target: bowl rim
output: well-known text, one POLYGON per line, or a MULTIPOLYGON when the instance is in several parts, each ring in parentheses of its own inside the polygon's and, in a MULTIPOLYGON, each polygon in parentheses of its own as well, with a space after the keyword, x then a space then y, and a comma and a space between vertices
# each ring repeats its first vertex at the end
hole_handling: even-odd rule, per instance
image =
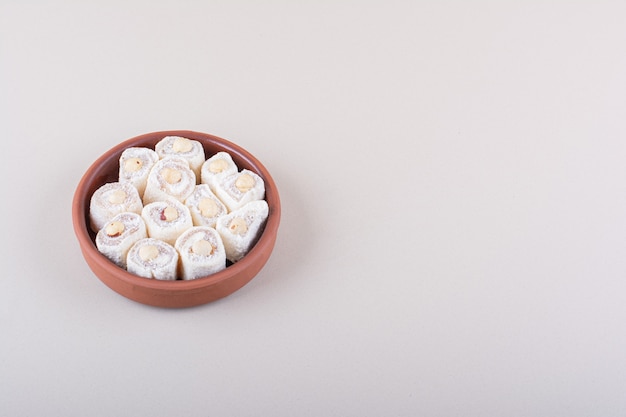
POLYGON ((263 256, 264 250, 268 245, 273 247, 276 233, 280 222, 281 208, 280 199, 276 185, 270 173, 260 161, 249 152, 240 146, 230 141, 214 135, 190 130, 166 130, 142 134, 125 140, 109 149, 94 161, 85 172, 77 185, 72 202, 72 220, 75 233, 84 255, 89 256, 91 260, 104 269, 113 271, 117 278, 131 285, 159 291, 176 293, 181 292, 191 292, 215 285, 241 273, 247 269, 253 261, 263 256), (112 158, 118 159, 124 149, 149 141, 153 141, 166 136, 181 136, 204 142, 209 142, 230 153, 233 159, 240 159, 252 167, 264 179, 269 212, 268 217, 262 232, 254 246, 241 260, 216 273, 191 280, 163 280, 153 279, 137 276, 118 266, 97 250, 95 243, 91 237, 88 221, 88 207, 91 196, 88 189, 91 184, 98 182, 94 178, 101 166, 112 158))

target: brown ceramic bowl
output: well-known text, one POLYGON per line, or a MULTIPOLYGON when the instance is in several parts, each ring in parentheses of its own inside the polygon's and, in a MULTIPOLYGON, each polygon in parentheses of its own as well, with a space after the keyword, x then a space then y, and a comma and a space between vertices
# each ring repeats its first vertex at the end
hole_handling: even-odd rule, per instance
POLYGON ((148 305, 173 308, 188 307, 204 304, 224 297, 238 290, 250 281, 263 267, 269 258, 274 246, 280 221, 281 207, 277 188, 267 169, 251 154, 237 145, 212 135, 190 131, 163 131, 146 134, 129 139, 112 148, 95 161, 80 180, 74 195, 72 213, 74 229, 83 255, 90 268, 99 279, 116 292, 132 300, 148 305), (140 277, 130 273, 116 265, 98 251, 95 245, 95 235, 89 228, 89 205, 90 199, 95 190, 105 183, 118 181, 119 158, 123 150, 131 146, 154 147, 159 140, 168 135, 182 136, 199 141, 203 144, 207 158, 219 151, 229 152, 240 170, 245 168, 254 171, 264 179, 266 191, 266 200, 269 206, 269 214, 264 228, 257 242, 244 258, 215 274, 189 281, 164 281, 140 277))

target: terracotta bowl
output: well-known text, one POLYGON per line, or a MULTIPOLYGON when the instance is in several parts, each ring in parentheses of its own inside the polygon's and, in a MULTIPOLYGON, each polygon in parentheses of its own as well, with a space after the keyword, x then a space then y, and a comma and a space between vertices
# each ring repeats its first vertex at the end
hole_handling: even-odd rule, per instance
POLYGON ((224 297, 238 290, 254 278, 266 263, 272 252, 276 240, 281 214, 281 207, 277 188, 267 169, 251 154, 237 145, 212 135, 190 131, 164 131, 145 134, 122 142, 105 153, 92 164, 80 181, 74 194, 72 211, 73 225, 82 253, 89 267, 102 282, 118 293, 132 300, 148 305, 172 308, 189 307, 204 304, 224 297), (244 258, 215 274, 189 281, 164 281, 140 277, 130 273, 116 265, 98 251, 95 245, 95 235, 89 227, 89 205, 90 199, 95 190, 105 183, 117 181, 118 177, 119 158, 123 150, 132 146, 154 147, 159 140, 168 135, 185 137, 199 141, 203 144, 207 158, 219 151, 229 152, 240 170, 245 168, 254 171, 264 179, 266 191, 266 200, 269 206, 269 214, 264 228, 257 242, 244 258))

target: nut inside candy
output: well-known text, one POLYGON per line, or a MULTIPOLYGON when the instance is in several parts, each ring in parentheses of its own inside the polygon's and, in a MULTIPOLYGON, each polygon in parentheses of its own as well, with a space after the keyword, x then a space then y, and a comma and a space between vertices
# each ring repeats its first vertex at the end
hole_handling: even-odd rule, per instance
POLYGON ((209 241, 205 240, 202 239, 197 241, 192 244, 191 251, 196 254, 204 256, 208 256, 212 253, 214 249, 212 245, 209 241))
POLYGON ((172 145, 172 150, 177 153, 182 153, 191 151, 193 149, 193 145, 190 139, 179 137, 174 140, 174 141, 172 145))
POLYGON ((182 178, 182 173, 178 170, 172 168, 166 167, 161 172, 161 174, 163 178, 166 182, 170 184, 174 184, 180 182, 182 178))
POLYGON ((225 170, 228 166, 228 164, 226 160, 222 159, 217 159, 212 161, 211 161, 208 168, 210 172, 216 174, 221 172, 225 170))
POLYGON ((246 173, 240 175, 237 179, 235 183, 235 187, 240 191, 242 192, 246 192, 253 188, 255 184, 255 182, 254 178, 250 175, 246 173))
POLYGON ((118 189, 110 193, 108 197, 108 201, 112 204, 120 204, 124 202, 127 196, 126 192, 123 191, 118 189))
POLYGON ((218 213, 218 205, 213 199, 209 198, 204 198, 198 202, 198 208, 202 216, 210 218, 215 217, 218 213))
POLYGON ((113 221, 115 222, 111 222, 106 226, 105 231, 105 233, 110 237, 116 237, 122 234, 125 228, 123 223, 118 221, 113 221))
POLYGON ((162 220, 170 222, 176 220, 179 216, 178 210, 175 208, 171 206, 166 206, 168 207, 164 208, 162 212, 160 217, 161 219, 162 220))
POLYGON ((137 158, 130 158, 125 161, 124 166, 125 171, 130 172, 136 172, 140 170, 143 165, 143 163, 141 159, 137 158))
POLYGON ((231 232, 235 234, 242 235, 246 233, 248 229, 247 225, 245 220, 239 217, 234 217, 231 221, 228 227, 231 232))
POLYGON ((154 259, 158 256, 159 252, 158 248, 154 245, 146 245, 139 248, 139 257, 144 261, 149 261, 154 259))

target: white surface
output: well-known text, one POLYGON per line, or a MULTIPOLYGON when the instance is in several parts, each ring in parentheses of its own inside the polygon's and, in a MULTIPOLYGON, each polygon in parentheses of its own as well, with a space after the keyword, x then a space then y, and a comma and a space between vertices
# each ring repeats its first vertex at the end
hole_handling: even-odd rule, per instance
POLYGON ((0 3, 0 126, 1 132, 3 283, 0 293, 0 414, 14 416, 601 416, 626 415, 626 180, 626 5, 622 2, 474 2, 265 2, 27 2, 7 0, 0 3), (171 311, 143 306, 119 296, 96 279, 82 259, 71 225, 71 198, 81 175, 98 156, 120 141, 149 131, 186 128, 216 134, 244 146, 267 166, 280 188, 284 214, 275 252, 264 270, 246 287, 226 299, 194 309, 171 311))

